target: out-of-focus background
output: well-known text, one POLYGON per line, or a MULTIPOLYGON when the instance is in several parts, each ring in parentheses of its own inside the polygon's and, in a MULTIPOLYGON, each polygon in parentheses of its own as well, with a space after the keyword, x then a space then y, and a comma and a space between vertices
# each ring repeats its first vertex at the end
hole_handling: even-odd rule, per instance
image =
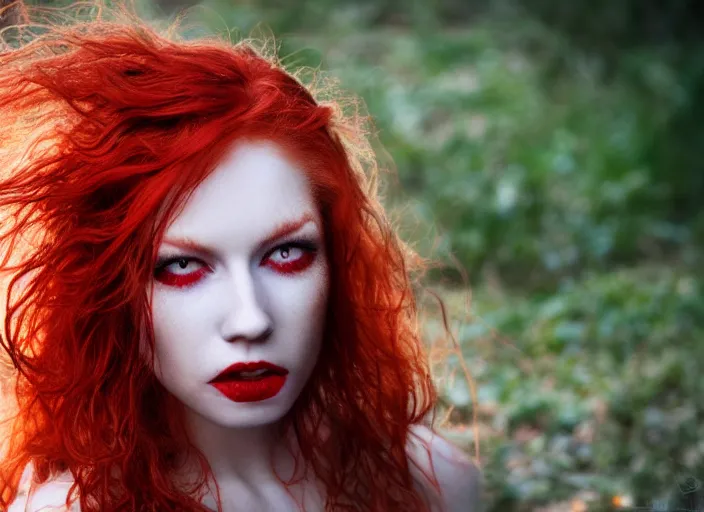
MULTIPOLYGON (((151 14, 168 18, 181 8, 190 8, 187 19, 220 34, 229 26, 235 40, 261 24, 277 38, 285 65, 317 67, 340 79, 342 87, 362 97, 375 120, 380 142, 395 162, 398 180, 389 182, 386 205, 403 213, 402 234, 423 254, 451 265, 430 273, 430 282, 446 303, 460 350, 445 355, 442 363, 455 374, 437 373, 443 402, 437 416, 447 421, 446 434, 478 458, 486 479, 486 511, 687 510, 704 511, 704 383, 701 367, 704 362, 704 280, 698 276, 704 232, 704 169, 699 155, 704 144, 704 5, 698 0, 599 0, 562 2, 543 0, 312 0, 293 2, 266 0, 204 0, 197 5, 186 0, 156 0, 143 6, 151 14)), ((429 340, 441 340, 443 332, 438 308, 428 303, 423 323, 429 340)))

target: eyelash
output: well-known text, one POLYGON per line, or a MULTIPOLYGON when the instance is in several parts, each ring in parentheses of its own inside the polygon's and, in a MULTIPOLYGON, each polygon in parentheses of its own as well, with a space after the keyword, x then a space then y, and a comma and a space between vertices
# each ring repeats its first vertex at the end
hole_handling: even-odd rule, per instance
MULTIPOLYGON (((208 266, 198 258, 180 255, 164 256, 158 259, 155 266, 154 275, 158 280, 160 274, 164 274, 167 267, 175 263, 182 261, 189 263, 194 261, 203 265, 203 267, 195 271, 188 274, 167 274, 168 279, 164 280, 165 284, 178 287, 186 287, 196 283, 208 271, 204 268, 208 266)), ((309 266, 318 250, 316 244, 308 240, 300 239, 296 239, 284 243, 277 246, 268 252, 262 260, 262 262, 266 261, 271 255, 283 249, 300 249, 304 252, 303 256, 296 260, 287 264, 280 265, 279 273, 286 274, 292 274, 303 270, 309 266)))

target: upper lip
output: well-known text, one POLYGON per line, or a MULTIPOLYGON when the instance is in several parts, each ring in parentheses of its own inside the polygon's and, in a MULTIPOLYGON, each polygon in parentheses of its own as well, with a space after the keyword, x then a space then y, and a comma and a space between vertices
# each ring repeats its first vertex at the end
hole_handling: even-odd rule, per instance
POLYGON ((233 374, 239 372, 251 372, 263 369, 265 369, 277 374, 284 375, 288 373, 288 370, 284 368, 267 361, 259 361, 255 362, 240 362, 232 364, 222 371, 213 379, 209 382, 216 382, 222 380, 226 380, 233 374))

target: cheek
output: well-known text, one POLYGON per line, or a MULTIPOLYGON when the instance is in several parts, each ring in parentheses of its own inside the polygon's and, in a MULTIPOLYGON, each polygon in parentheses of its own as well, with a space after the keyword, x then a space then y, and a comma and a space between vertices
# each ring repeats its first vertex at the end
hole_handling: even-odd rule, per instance
POLYGON ((190 340, 193 336, 193 328, 188 320, 188 315, 178 314, 178 311, 185 311, 181 305, 172 303, 169 298, 156 295, 153 305, 152 313, 154 340, 154 371, 158 379, 162 381, 172 375, 177 375, 188 370, 188 360, 194 355, 189 353, 190 340))
POLYGON ((300 320, 304 321, 312 327, 323 322, 327 304, 328 292, 328 278, 326 269, 316 269, 311 275, 309 279, 300 285, 299 289, 294 290, 285 297, 288 302, 295 305, 296 313, 300 316, 300 320))
POLYGON ((329 268, 325 258, 323 255, 321 265, 312 272, 312 296, 311 308, 317 310, 321 309, 324 310, 327 304, 327 300, 329 291, 329 268))
POLYGON ((307 358, 314 357, 321 340, 323 326, 327 309, 327 298, 328 292, 327 277, 325 272, 318 271, 309 275, 304 279, 283 278, 273 275, 268 277, 266 284, 268 301, 275 325, 276 339, 281 341, 286 350, 293 359, 307 358))
POLYGON ((309 289, 303 294, 301 294, 301 309, 297 311, 298 321, 305 324, 302 328, 306 330, 305 342, 309 343, 309 348, 316 351, 316 355, 322 340, 323 330, 326 318, 328 297, 328 279, 326 271, 321 271, 309 289))

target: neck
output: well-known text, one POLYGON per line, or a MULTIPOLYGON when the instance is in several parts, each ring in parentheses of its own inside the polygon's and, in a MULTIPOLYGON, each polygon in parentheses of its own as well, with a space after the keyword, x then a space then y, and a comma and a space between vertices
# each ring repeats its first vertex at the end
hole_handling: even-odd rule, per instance
MULTIPOLYGON (((285 481, 293 476, 295 466, 293 461, 298 448, 293 435, 283 435, 280 431, 280 423, 246 428, 231 428, 218 425, 186 408, 185 420, 191 442, 203 455, 208 462, 219 487, 240 486, 255 488, 270 482, 278 482, 279 478, 285 481)), ((198 474, 199 468, 197 460, 192 458, 183 460, 187 469, 186 474, 198 474)))

